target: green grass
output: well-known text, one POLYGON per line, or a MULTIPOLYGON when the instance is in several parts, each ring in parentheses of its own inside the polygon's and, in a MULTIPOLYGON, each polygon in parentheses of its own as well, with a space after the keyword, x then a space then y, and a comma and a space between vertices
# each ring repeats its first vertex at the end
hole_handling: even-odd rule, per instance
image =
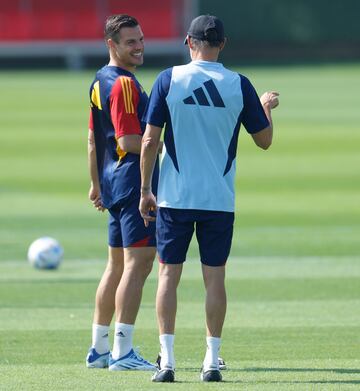
MULTIPOLYGON (((0 74, 1 93, 0 140, 0 390, 11 390, 80 390, 121 388, 131 390, 185 389, 256 390, 356 390, 360 383, 360 317, 358 309, 360 304, 360 142, 358 98, 360 64, 343 66, 284 67, 240 69, 252 80, 258 91, 279 90, 282 104, 274 113, 275 134, 273 146, 267 151, 260 151, 242 128, 238 149, 236 221, 232 254, 228 265, 227 280, 229 302, 221 352, 229 366, 221 386, 200 384, 198 371, 204 354, 204 294, 195 244, 190 249, 190 260, 186 265, 180 286, 176 341, 177 384, 171 386, 151 384, 148 373, 114 373, 86 370, 83 363, 89 342, 94 295, 106 258, 106 215, 95 212, 87 200, 88 182, 86 151, 88 106, 88 87, 93 77, 93 73, 33 72, 0 74), (26 260, 27 249, 32 240, 43 235, 58 237, 65 249, 65 258, 60 270, 53 272, 43 272, 31 269, 26 260)), ((154 303, 156 287, 156 266, 146 286, 136 329, 135 340, 146 357, 155 358, 158 348, 154 303)), ((142 71, 137 75, 148 92, 156 72, 142 71)))
MULTIPOLYGON (((281 106, 274 111, 275 134, 273 146, 266 152, 255 147, 250 138, 242 128, 238 149, 237 204, 233 251, 236 255, 253 256, 283 255, 288 256, 339 255, 360 255, 360 176, 359 131, 360 113, 358 109, 359 65, 347 66, 332 66, 246 69, 240 70, 251 78, 259 93, 269 88, 281 92, 281 106)), ((88 106, 88 87, 93 77, 93 73, 71 73, 36 72, 32 73, 3 73, 0 77, 3 93, 0 98, 2 113, 0 117, 0 157, 1 161, 0 180, 0 260, 23 259, 30 241, 42 235, 55 235, 65 246, 67 259, 86 259, 103 257, 106 240, 106 217, 95 214, 87 201, 88 181, 86 154, 88 106), (79 246, 78 234, 86 239, 86 245, 79 246)), ((156 73, 142 71, 138 76, 148 92, 156 73)), ((192 246, 190 256, 196 256, 196 249, 192 246)))
MULTIPOLYGON (((360 321, 359 304, 359 286, 360 268, 357 258, 233 258, 229 262, 227 283, 229 302, 222 352, 230 369, 224 373, 225 383, 213 389, 234 390, 242 389, 251 390, 323 390, 356 389, 360 383, 359 356, 360 340, 358 332, 360 321)), ((150 384, 148 373, 110 373, 105 370, 87 370, 83 364, 86 348, 89 344, 92 313, 92 299, 104 262, 68 261, 56 272, 39 272, 18 261, 0 263, 0 367, 5 390, 29 389, 33 390, 50 388, 58 390, 67 389, 85 390, 91 387, 109 389, 119 386, 128 389, 183 389, 200 390, 211 387, 198 383, 198 372, 204 355, 204 321, 203 304, 204 296, 198 263, 193 260, 185 265, 184 276, 179 288, 179 305, 177 319, 176 352, 178 384, 169 387, 150 384)), ((157 265, 147 282, 136 328, 135 340, 147 357, 155 357, 158 349, 154 303, 157 265)))

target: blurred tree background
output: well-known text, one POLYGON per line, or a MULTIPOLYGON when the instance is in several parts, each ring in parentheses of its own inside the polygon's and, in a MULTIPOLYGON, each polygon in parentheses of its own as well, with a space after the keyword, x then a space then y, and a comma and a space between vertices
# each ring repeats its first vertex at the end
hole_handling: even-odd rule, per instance
POLYGON ((200 12, 214 14, 222 19, 225 25, 226 34, 229 39, 227 50, 223 53, 223 58, 237 64, 249 61, 281 62, 354 60, 360 58, 360 25, 359 21, 360 9, 360 2, 356 0, 345 0, 341 1, 333 0, 258 0, 246 1, 228 0, 221 2, 214 0, 200 0, 200 12))

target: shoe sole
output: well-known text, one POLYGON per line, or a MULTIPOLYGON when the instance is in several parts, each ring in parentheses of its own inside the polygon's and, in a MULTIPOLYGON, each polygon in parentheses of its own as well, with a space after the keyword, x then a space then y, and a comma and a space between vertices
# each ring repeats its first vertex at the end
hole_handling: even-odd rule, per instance
POLYGON ((111 367, 110 365, 109 370, 110 371, 153 371, 157 369, 155 367, 151 368, 140 367, 138 368, 134 368, 116 367, 111 367))
POLYGON ((104 365, 101 365, 97 363, 90 363, 86 362, 86 367, 92 369, 101 369, 108 368, 108 364, 104 365))
POLYGON ((109 367, 109 363, 97 362, 98 361, 92 362, 90 362, 86 361, 86 366, 87 368, 96 369, 108 368, 109 367))

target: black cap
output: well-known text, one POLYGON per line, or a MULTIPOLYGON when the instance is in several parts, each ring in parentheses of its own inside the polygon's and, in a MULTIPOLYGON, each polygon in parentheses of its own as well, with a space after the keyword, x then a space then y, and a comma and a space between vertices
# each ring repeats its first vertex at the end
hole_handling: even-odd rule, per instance
MULTIPOLYGON (((188 31, 188 36, 199 40, 213 42, 220 42, 224 41, 224 28, 223 24, 220 19, 215 16, 209 15, 201 15, 191 21, 190 27, 188 31)), ((187 40, 185 39, 184 43, 187 44, 187 40)))

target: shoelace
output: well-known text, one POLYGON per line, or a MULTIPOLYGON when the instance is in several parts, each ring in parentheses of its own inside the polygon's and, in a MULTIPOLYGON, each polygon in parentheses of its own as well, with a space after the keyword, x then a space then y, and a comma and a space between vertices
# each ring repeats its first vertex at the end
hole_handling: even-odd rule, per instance
POLYGON ((143 358, 140 354, 140 350, 139 346, 138 346, 133 349, 134 351, 134 355, 139 361, 149 364, 151 364, 143 358))

